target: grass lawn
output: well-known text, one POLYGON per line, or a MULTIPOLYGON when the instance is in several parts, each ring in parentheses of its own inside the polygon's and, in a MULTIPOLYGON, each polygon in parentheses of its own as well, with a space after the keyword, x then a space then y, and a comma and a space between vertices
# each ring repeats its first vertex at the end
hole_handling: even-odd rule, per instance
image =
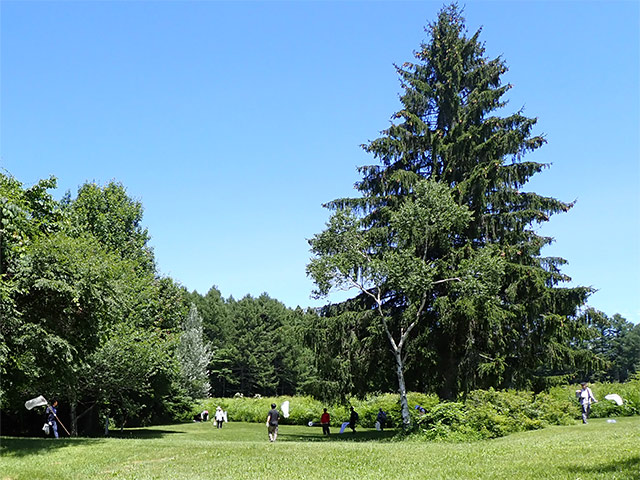
POLYGON ((592 420, 588 425, 557 427, 517 434, 496 440, 457 444, 390 440, 390 434, 361 429, 356 433, 332 434, 331 438, 323 438, 319 427, 281 426, 278 442, 268 443, 266 428, 263 424, 228 423, 219 431, 210 424, 186 424, 125 430, 118 438, 99 438, 47 439, 0 437, 0 480, 123 479, 270 479, 573 479, 640 479, 640 417, 617 418, 617 423, 608 423, 603 419, 592 420))

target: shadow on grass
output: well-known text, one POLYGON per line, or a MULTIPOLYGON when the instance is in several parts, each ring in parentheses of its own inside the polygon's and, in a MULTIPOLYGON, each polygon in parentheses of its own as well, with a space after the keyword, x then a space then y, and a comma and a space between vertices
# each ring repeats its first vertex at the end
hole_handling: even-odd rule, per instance
POLYGON ((331 433, 329 436, 325 436, 318 432, 310 430, 309 433, 288 433, 281 430, 278 435, 278 439, 284 441, 311 442, 380 442, 389 441, 398 433, 394 430, 376 431, 358 431, 354 433, 350 431, 340 434, 336 431, 331 433))
POLYGON ((31 455, 38 455, 46 451, 50 451, 67 447, 71 447, 79 445, 96 445, 104 441, 102 439, 82 438, 62 438, 58 439, 48 438, 31 438, 3 437, 0 441, 0 455, 3 456, 23 457, 31 455))
POLYGON ((154 439, 161 438, 168 434, 185 433, 180 431, 172 430, 165 430, 142 428, 129 428, 123 431, 117 430, 113 430, 109 432, 109 438, 132 439, 154 439))
MULTIPOLYGON (((101 437, 97 438, 93 437, 62 437, 58 439, 48 438, 18 437, 2 437, 0 440, 0 455, 5 456, 23 457, 30 455, 36 455, 45 451, 81 445, 95 445, 104 442, 105 438, 101 437)), ((118 431, 110 431, 108 438, 131 439, 154 439, 161 438, 168 434, 183 433, 178 431, 139 428, 127 429, 122 432, 118 431)))
POLYGON ((627 480, 640 480, 640 455, 621 461, 614 461, 587 466, 575 466, 567 467, 567 470, 573 474, 577 475, 598 474, 616 474, 615 478, 627 480))

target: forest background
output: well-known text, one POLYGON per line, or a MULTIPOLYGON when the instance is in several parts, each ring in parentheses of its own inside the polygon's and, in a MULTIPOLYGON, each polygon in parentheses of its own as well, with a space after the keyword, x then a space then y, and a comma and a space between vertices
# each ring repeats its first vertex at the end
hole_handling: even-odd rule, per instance
POLYGON ((531 228, 574 205, 519 189, 546 165, 521 159, 546 141, 532 131, 536 121, 519 112, 503 115, 503 96, 511 86, 500 79, 507 67, 501 58, 489 59, 475 31, 468 35, 458 9, 443 8, 412 62, 396 67, 403 84, 402 104, 391 127, 364 147, 380 163, 360 169, 359 197, 339 199, 327 205, 334 211, 325 231, 310 240, 314 257, 307 268, 321 295, 349 280, 361 289, 360 297, 319 309, 292 309, 267 295, 224 298, 215 286, 205 294, 191 292, 160 272, 142 220, 143 204, 128 195, 124 184, 87 182, 58 201, 51 195, 58 182, 53 176, 26 187, 8 172, 1 173, 0 316, 3 432, 20 432, 26 398, 43 393, 66 400, 73 432, 95 430, 106 415, 124 424, 170 421, 190 410, 193 400, 207 396, 305 394, 329 401, 398 390, 398 381, 408 389, 453 399, 479 388, 518 388, 539 391, 581 379, 625 381, 638 371, 640 328, 617 314, 610 316, 586 306, 592 288, 566 285, 562 258, 541 256, 541 249, 551 241, 531 228), (394 344, 392 331, 399 331, 401 341, 394 344))

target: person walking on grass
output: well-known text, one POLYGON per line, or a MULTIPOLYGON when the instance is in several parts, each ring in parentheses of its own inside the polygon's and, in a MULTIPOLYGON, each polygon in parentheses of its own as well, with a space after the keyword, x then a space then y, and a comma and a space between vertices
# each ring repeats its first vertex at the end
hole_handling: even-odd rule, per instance
POLYGON ((359 418, 359 414, 355 411, 353 406, 350 406, 350 411, 349 428, 351 428, 353 433, 355 433, 356 424, 359 418))
POLYGON ((323 413, 321 416, 320 422, 322 426, 323 431, 323 435, 329 435, 330 433, 330 415, 327 410, 327 408, 323 408, 323 413))
POLYGON ((591 404, 597 402, 591 390, 588 386, 587 382, 581 382, 581 390, 576 391, 576 394, 580 402, 582 409, 582 420, 583 424, 587 424, 588 416, 589 418, 591 404))
POLYGON ((269 441, 273 443, 277 440, 278 428, 279 413, 276 407, 276 403, 271 403, 271 409, 268 414, 266 424, 268 431, 269 441))
POLYGON ((221 429, 223 424, 224 418, 224 412, 220 406, 216 406, 216 411, 214 417, 218 429, 221 429))
POLYGON ((46 411, 47 417, 47 421, 50 427, 53 432, 54 438, 59 438, 57 427, 57 411, 58 401, 54 399, 51 404, 52 405, 47 406, 46 411))

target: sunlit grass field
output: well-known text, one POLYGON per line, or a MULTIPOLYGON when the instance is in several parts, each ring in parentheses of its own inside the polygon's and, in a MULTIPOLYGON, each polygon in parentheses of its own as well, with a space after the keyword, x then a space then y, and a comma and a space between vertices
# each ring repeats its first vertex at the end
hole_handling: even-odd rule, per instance
POLYGON ((330 438, 324 438, 317 427, 281 426, 277 443, 269 444, 265 424, 229 423, 219 430, 210 423, 196 423, 125 430, 122 434, 115 432, 118 438, 90 439, 82 438, 48 439, 0 437, 0 480, 72 479, 318 479, 640 479, 640 417, 623 417, 612 423, 597 418, 586 425, 556 427, 516 434, 495 440, 467 443, 434 443, 391 439, 393 433, 361 429, 355 434, 346 432, 340 436, 334 428, 330 438))

